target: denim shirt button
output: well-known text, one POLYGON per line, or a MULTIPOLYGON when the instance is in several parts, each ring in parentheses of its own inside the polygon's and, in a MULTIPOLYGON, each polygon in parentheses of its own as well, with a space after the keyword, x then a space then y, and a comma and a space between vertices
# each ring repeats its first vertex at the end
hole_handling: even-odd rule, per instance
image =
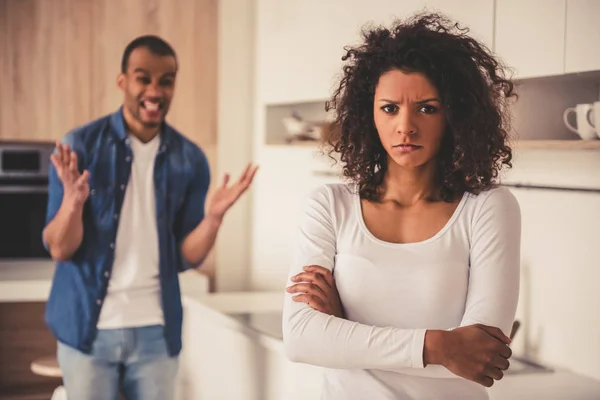
POLYGON ((91 189, 90 193, 93 197, 96 193, 96 190, 95 189, 91 189))
POLYGON ((115 248, 115 244, 114 243, 110 243, 110 248, 113 249, 115 248))
POLYGON ((121 184, 120 187, 120 188, 122 191, 125 190, 125 186, 126 188, 125 184, 121 184))
POLYGON ((130 162, 131 161, 131 157, 129 156, 127 156, 125 160, 127 161, 125 162, 130 162))
POLYGON ((102 300, 100 298, 96 300, 96 303, 99 307, 102 303, 102 300))
POLYGON ((114 214, 114 219, 117 220, 118 220, 118 214, 114 214))

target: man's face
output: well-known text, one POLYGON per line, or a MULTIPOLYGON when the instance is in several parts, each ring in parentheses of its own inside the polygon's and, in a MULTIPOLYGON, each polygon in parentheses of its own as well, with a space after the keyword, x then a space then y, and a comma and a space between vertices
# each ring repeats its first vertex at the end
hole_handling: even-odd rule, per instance
POLYGON ((174 56, 161 56, 153 53, 143 46, 135 49, 130 55, 126 72, 119 75, 118 84, 124 94, 124 105, 131 116, 145 127, 158 127, 164 120, 169 109, 174 92, 177 64, 174 56))

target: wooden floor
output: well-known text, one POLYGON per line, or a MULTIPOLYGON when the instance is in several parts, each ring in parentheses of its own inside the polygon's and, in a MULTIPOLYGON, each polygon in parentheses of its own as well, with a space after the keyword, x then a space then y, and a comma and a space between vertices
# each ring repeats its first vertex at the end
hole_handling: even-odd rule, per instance
POLYGON ((0 400, 50 400, 52 395, 52 389, 49 393, 47 388, 45 388, 43 393, 37 394, 9 394, 11 393, 5 394, 0 394, 0 400))
POLYGON ((49 400, 55 388, 62 383, 61 379, 38 376, 32 373, 30 369, 31 362, 37 358, 56 354, 56 342, 44 321, 45 302, 24 302, 8 303, 0 303, 0 400, 49 400))

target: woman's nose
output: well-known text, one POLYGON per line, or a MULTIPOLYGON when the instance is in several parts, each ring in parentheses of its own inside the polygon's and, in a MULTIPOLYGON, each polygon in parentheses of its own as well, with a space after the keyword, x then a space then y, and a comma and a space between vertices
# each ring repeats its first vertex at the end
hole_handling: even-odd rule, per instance
POLYGON ((413 135, 417 133, 417 127, 412 112, 405 108, 401 108, 397 115, 397 120, 396 133, 406 135, 413 135))

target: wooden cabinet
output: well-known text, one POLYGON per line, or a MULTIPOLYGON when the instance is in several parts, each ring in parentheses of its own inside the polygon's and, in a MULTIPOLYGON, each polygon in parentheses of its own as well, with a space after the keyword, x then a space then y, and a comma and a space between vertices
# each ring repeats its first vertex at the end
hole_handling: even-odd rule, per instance
POLYGON ((41 357, 54 356, 56 352, 56 340, 44 322, 45 302, 0 302, 0 399, 26 399, 37 400, 50 398, 55 388, 63 383, 60 378, 52 378, 35 375, 31 370, 30 365, 33 361, 41 357))
POLYGON ((564 72, 565 42, 565 14, 566 0, 497 0, 496 5, 495 34, 495 51, 509 66, 515 70, 515 77, 523 78, 561 74, 564 72))
POLYGON ((2 79, 0 94, 0 139, 19 140, 55 140, 60 138, 70 129, 116 110, 123 101, 123 95, 116 85, 122 53, 129 41, 142 34, 158 34, 172 44, 179 60, 178 84, 167 119, 192 140, 204 147, 216 145, 217 53, 217 2, 213 0, 154 2, 135 0, 125 2, 114 0, 65 0, 41 1, 1 0, 0 5, 0 75, 2 79))
POLYGON ((595 70, 600 70, 600 51, 599 47, 600 39, 600 1, 596 0, 567 0, 566 15, 566 40, 565 73, 571 73, 595 70))

